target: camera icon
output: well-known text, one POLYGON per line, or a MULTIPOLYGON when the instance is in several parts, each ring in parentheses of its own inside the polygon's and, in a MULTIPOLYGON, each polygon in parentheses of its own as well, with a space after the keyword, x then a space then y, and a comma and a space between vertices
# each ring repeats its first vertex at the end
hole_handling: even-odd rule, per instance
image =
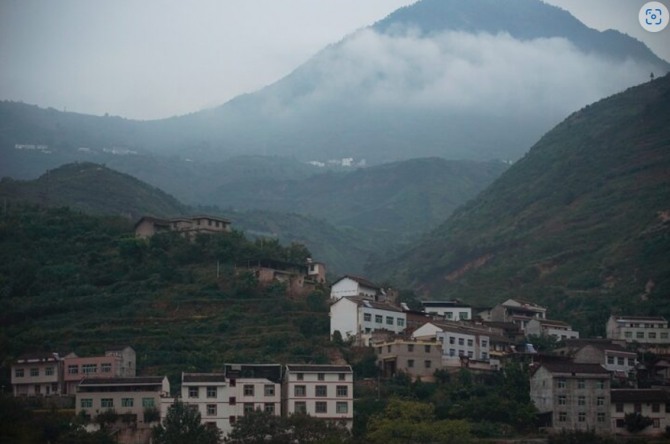
POLYGON ((639 12, 639 21, 641 26, 646 30, 650 32, 660 32, 667 26, 670 19, 667 7, 663 4, 656 1, 652 1, 643 5, 639 12))

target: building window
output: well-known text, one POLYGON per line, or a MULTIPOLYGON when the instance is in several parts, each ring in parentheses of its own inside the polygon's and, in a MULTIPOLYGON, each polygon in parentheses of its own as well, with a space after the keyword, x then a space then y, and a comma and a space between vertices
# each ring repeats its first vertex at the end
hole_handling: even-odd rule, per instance
POLYGON ((473 345, 473 339, 468 339, 467 341, 467 345, 470 347, 474 346, 473 345))
POLYGON ((30 376, 33 377, 38 377, 39 375, 39 368, 38 368, 32 367, 34 368, 30 368, 30 376))
POLYGON ((264 405, 264 409, 265 413, 274 414, 275 412, 275 407, 274 403, 265 403, 264 405))
POLYGON ((624 428, 625 426, 625 420, 623 419, 616 419, 616 427, 619 428, 624 428))
POLYGON ((323 373, 318 373, 317 375, 317 379, 320 381, 324 381, 325 379, 325 374, 323 373))
POLYGON ((652 412, 655 413, 659 413, 660 411, 660 404, 658 403, 652 403, 652 412))
POLYGON ((24 377, 24 369, 22 368, 18 368, 16 369, 15 370, 15 377, 20 378, 24 377))
POLYGON ((567 412, 559 412, 558 419, 559 422, 566 422, 567 420, 567 412))
POLYGON ((381 324, 383 321, 383 316, 381 315, 375 315, 375 323, 377 323, 381 324))
POLYGON ((235 423, 236 421, 236 416, 229 416, 229 422, 231 425, 235 423))
POLYGON ((80 399, 80 407, 83 408, 92 408, 93 406, 93 400, 90 398, 84 398, 80 399))
POLYGON ((586 400, 585 396, 580 396, 579 395, 577 404, 580 406, 582 406, 586 405, 586 400))
POLYGON ((340 385, 336 386, 336 396, 339 397, 344 397, 348 396, 348 386, 344 385, 340 385))
POLYGON ((403 327, 405 323, 403 318, 397 318, 397 324, 399 327, 403 327))
POLYGON ((304 380, 304 374, 302 373, 297 373, 297 380, 301 381, 304 380))
POLYGON ((617 365, 622 366, 623 366, 625 362, 624 363, 624 358, 622 357, 618 357, 617 360, 617 365))
POLYGON ((566 405, 567 403, 567 399, 565 395, 559 395, 558 398, 558 405, 566 405))
POLYGON ((344 373, 339 373, 338 378, 341 381, 345 381, 346 379, 346 374, 344 373))
POLYGON ((656 333, 654 332, 649 332, 648 335, 649 339, 656 339, 656 333))
POLYGON ((644 339, 644 332, 636 332, 636 338, 639 339, 644 339))
POLYGON ((458 338, 458 345, 464 345, 464 338, 458 338))
POLYGON ((615 408, 616 412, 618 413, 622 413, 624 411, 624 407, 623 403, 616 403, 615 408))
POLYGON ((412 344, 408 344, 407 347, 407 351, 409 352, 413 352, 414 350, 414 345, 412 344))
POLYGON ((275 396, 275 386, 272 384, 267 384, 265 385, 264 386, 264 396, 268 397, 275 396))
POLYGON ((605 413, 603 412, 598 412, 597 415, 597 422, 600 423, 604 423, 605 421, 605 413))
POLYGON ((481 359, 484 360, 488 360, 488 353, 486 352, 482 352, 481 355, 481 359))
POLYGON ((104 373, 111 373, 112 369, 112 367, 111 363, 102 363, 101 366, 101 372, 104 373))
POLYGON ((598 380, 596 384, 597 385, 597 389, 599 389, 601 390, 605 388, 605 380, 598 380))
POLYGON ((303 385, 298 385, 294 386, 294 396, 298 397, 302 397, 306 396, 306 387, 303 385))
POLYGON ((628 331, 627 331, 625 332, 624 333, 624 337, 627 339, 632 339, 632 332, 628 331))
POLYGON ((425 345, 424 348, 425 353, 430 353, 431 349, 431 346, 429 345, 425 345))
POLYGON ((245 415, 246 415, 253 412, 254 410, 254 404, 252 403, 244 403, 243 407, 243 411, 245 415))
POLYGON ((78 365, 68 365, 68 374, 78 374, 78 365))
POLYGON ((449 337, 449 344, 455 344, 455 338, 453 337, 449 337))
POLYGON ((469 351, 468 350, 467 355, 469 358, 473 358, 473 352, 471 351, 469 351))
POLYGON ((566 380, 562 378, 559 378, 557 381, 557 386, 560 390, 561 389, 566 387, 566 380))
POLYGON ((243 388, 243 390, 244 396, 254 396, 254 385, 249 384, 245 384, 243 388))
POLYGON ((393 325, 393 319, 395 319, 391 316, 387 316, 386 319, 386 324, 389 325, 393 325))
POLYGON ((82 373, 87 374, 92 374, 97 373, 97 364, 83 364, 82 367, 82 373))
POLYGON ((487 340, 481 340, 481 346, 483 347, 487 347, 488 345, 488 344, 487 340))
POLYGON ((586 418, 586 416, 585 412, 579 412, 578 415, 578 422, 585 422, 586 418))
POLYGON ((336 413, 341 414, 347 414, 348 412, 348 403, 346 402, 337 402, 336 405, 336 413))
POLYGON ((466 312, 459 312, 459 319, 462 320, 468 319, 468 313, 466 312))
POLYGON ((229 397, 229 405, 236 405, 236 397, 232 396, 234 397, 229 397))
POLYGON ((414 366, 414 361, 413 359, 409 359, 407 362, 408 368, 413 368, 414 366))
POLYGON ((235 387, 236 385, 236 379, 232 378, 231 378, 229 382, 230 387, 235 387))
POLYGON ((206 388, 207 398, 216 398, 217 396, 217 387, 215 386, 209 386, 206 388))
POLYGON ((34 390, 35 394, 40 394, 41 390, 41 388, 39 384, 37 384, 34 386, 34 390))
POLYGON ((153 407, 155 407, 155 402, 154 398, 142 398, 142 407, 148 408, 153 407))
POLYGON ((614 357, 612 356, 608 356, 607 359, 607 363, 611 365, 615 364, 614 363, 614 357))
POLYGON ((48 376, 53 376, 54 374, 54 367, 47 367, 45 370, 45 375, 48 376))
POLYGON ((371 321, 371 314, 369 313, 364 313, 364 321, 369 322, 371 321))
POLYGON ((306 407, 306 403, 304 402, 295 402, 295 412, 298 413, 305 413, 307 412, 306 407))
POLYGON ((455 355, 455 349, 451 348, 450 350, 449 348, 449 356, 454 357, 455 355))
POLYGON ((327 413, 327 402, 321 401, 317 401, 315 404, 315 412, 324 414, 327 413))
POLYGON ((631 367, 635 365, 635 359, 633 358, 628 358, 628 366, 632 366, 631 367))
POLYGON ((668 332, 661 332, 660 334, 660 338, 663 339, 668 339, 668 332))
POLYGON ((577 388, 580 389, 584 389, 585 387, 585 380, 583 379, 579 379, 577 383, 577 388))
POLYGON ((660 428, 660 420, 658 418, 654 418, 653 420, 652 427, 655 428, 660 428))
POLYGON ((323 385, 319 385, 315 386, 315 396, 318 397, 326 397, 327 395, 327 386, 323 385))
POLYGON ((596 401, 596 405, 599 406, 604 406, 605 404, 605 398, 603 397, 597 397, 596 401))
POLYGON ((121 401, 121 406, 124 407, 133 407, 134 405, 134 399, 132 398, 122 398, 121 401))
POLYGON ((191 398, 198 398, 199 396, 199 391, 198 387, 189 387, 188 390, 188 397, 191 398))
POLYGON ((102 398, 101 401, 101 407, 104 408, 112 408, 114 407, 113 400, 112 398, 102 398))
POLYGON ((635 403, 634 406, 634 411, 637 413, 641 413, 641 403, 635 403))
POLYGON ((424 364, 426 369, 431 368, 431 364, 432 364, 431 360, 425 360, 424 364))

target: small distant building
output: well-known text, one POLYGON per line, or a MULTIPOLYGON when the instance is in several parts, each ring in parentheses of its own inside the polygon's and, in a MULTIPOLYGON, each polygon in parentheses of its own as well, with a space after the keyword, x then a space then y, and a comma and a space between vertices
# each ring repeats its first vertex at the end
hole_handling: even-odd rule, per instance
POLYGON ((136 354, 133 348, 129 346, 122 347, 115 347, 107 350, 103 356, 80 357, 73 353, 66 355, 63 359, 63 377, 64 393, 69 394, 76 394, 76 387, 83 378, 103 378, 126 377, 134 377, 136 370, 136 354))
POLYGON ((437 316, 441 317, 445 320, 451 321, 454 320, 468 320, 472 319, 472 308, 470 305, 464 304, 459 301, 422 301, 423 311, 432 316, 437 316))
POLYGON ((371 334, 377 330, 386 330, 393 333, 400 333, 406 329, 406 313, 400 308, 385 302, 376 302, 364 297, 342 297, 330 306, 330 333, 332 338, 336 331, 340 333, 343 339, 354 338, 358 344, 369 345, 371 334))
POLYGON ((311 416, 331 421, 344 423, 350 431, 353 426, 353 372, 350 365, 327 365, 287 364, 285 373, 283 389, 284 409, 285 415, 290 415, 296 413, 305 413, 311 416))
POLYGON ((532 302, 520 299, 509 299, 504 302, 495 306, 490 313, 490 320, 496 322, 514 322, 524 333, 528 322, 532 319, 538 319, 542 320, 546 319, 546 313, 547 309, 532 302))
POLYGON ((610 376, 608 371, 599 364, 580 364, 556 361, 557 362, 543 362, 533 370, 530 380, 530 396, 540 415, 544 428, 554 432, 579 430, 600 433, 610 432, 610 376))
POLYGON ((199 215, 195 216, 182 217, 167 219, 144 216, 135 224, 135 233, 137 237, 146 238, 150 237, 157 233, 173 231, 189 237, 195 236, 197 234, 208 234, 226 232, 231 232, 231 222, 227 219, 211 216, 199 215))
POLYGON ((534 318, 529 320, 526 324, 525 332, 526 336, 546 336, 544 337, 552 336, 559 341, 579 338, 579 332, 572 330, 571 326, 563 321, 543 319, 534 318))
POLYGON ((564 348, 556 350, 556 352, 572 358, 575 363, 582 363, 597 364, 601 365, 612 374, 613 378, 620 380, 626 380, 632 376, 636 372, 637 358, 637 354, 608 339, 573 339, 565 342, 564 348))
POLYGON ((359 297, 374 301, 377 301, 382 292, 380 287, 366 279, 357 276, 345 275, 332 284, 331 289, 330 298, 333 300, 338 300, 344 297, 359 297))
POLYGON ((60 395, 63 375, 62 361, 57 353, 35 353, 23 355, 16 360, 12 366, 11 371, 11 380, 14 396, 43 396, 60 395))
POLYGON ((290 295, 303 296, 315 290, 317 286, 325 283, 325 277, 326 269, 325 264, 309 260, 303 264, 293 263, 269 259, 265 259, 236 264, 237 270, 243 270, 252 272, 261 284, 268 284, 274 282, 280 282, 285 284, 290 295))
POLYGON ((641 344, 656 345, 670 345, 670 330, 668 327, 668 321, 662 317, 621 316, 612 315, 608 320, 606 327, 607 338, 618 340, 623 340, 629 343, 636 342, 641 344))
POLYGON ((637 413, 652 420, 652 424, 636 434, 649 437, 652 436, 660 436, 666 433, 666 428, 670 426, 670 392, 659 389, 613 389, 611 392, 611 404, 610 413, 613 427, 611 431, 620 434, 625 435, 629 434, 626 429, 625 414, 637 413))
POLYGON ((484 361, 488 362, 490 359, 490 340, 491 336, 498 333, 486 328, 480 328, 473 326, 467 326, 461 323, 449 322, 434 322, 426 323, 412 333, 412 337, 418 340, 435 340, 441 344, 442 354, 442 365, 448 367, 460 367, 462 358, 467 358, 474 361, 484 361))
POLYGON ((383 377, 390 378, 394 376, 399 372, 403 372, 410 376, 413 380, 420 379, 423 381, 432 381, 434 378, 434 371, 442 367, 442 348, 440 342, 430 341, 400 340, 395 340, 374 345, 377 356, 377 365, 380 370, 383 377))

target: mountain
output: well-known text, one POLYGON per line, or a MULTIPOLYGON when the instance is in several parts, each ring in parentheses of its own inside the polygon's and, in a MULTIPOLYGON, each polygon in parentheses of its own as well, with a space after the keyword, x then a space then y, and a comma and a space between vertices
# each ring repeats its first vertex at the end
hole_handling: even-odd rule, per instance
POLYGON ((476 160, 519 159, 531 144, 573 110, 648 79, 652 71, 659 77, 670 70, 670 65, 653 54, 644 44, 614 30, 598 31, 588 28, 567 12, 537 0, 496 1, 492 0, 423 0, 395 12, 379 22, 323 49, 288 76, 257 92, 240 96, 216 108, 163 120, 141 122, 108 116, 87 116, 50 109, 37 114, 27 105, 4 102, 0 107, 0 151, 19 145, 45 145, 58 150, 74 150, 76 157, 67 161, 84 160, 88 150, 102 149, 168 155, 210 162, 244 154, 291 157, 304 161, 348 158, 365 159, 369 165, 419 157, 438 157, 476 160))
POLYGON ((4 177, 0 183, 0 199, 11 201, 21 201, 30 202, 49 207, 67 206, 89 214, 100 214, 123 216, 130 219, 137 219, 143 215, 166 216, 175 216, 186 214, 187 207, 168 194, 133 177, 113 170, 101 165, 90 163, 72 163, 49 171, 37 179, 30 181, 19 181, 4 177))
POLYGON ((372 272, 378 278, 393 278, 398 286, 411 285, 432 297, 459 298, 472 304, 491 304, 510 296, 522 297, 553 307, 550 316, 565 316, 586 334, 600 334, 612 307, 628 314, 669 316, 670 268, 670 125, 670 74, 586 107, 571 115, 539 140, 527 154, 477 197, 459 209, 411 250, 374 265, 372 272))

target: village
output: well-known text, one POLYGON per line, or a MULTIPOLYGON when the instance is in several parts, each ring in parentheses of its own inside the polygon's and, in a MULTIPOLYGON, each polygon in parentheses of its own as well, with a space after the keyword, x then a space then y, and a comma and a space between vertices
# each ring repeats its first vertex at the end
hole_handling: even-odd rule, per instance
MULTIPOLYGON (((346 347, 362 347, 374 351, 379 381, 403 374, 415 381, 434 382, 437 370, 452 373, 467 371, 477 374, 504 372, 508 363, 521 363, 529 369, 528 385, 540 429, 548 432, 579 431, 624 435, 632 433, 628 425, 630 414, 646 419, 646 425, 635 433, 651 436, 663 435, 670 426, 670 361, 664 357, 670 354, 669 324, 665 318, 611 315, 604 328, 606 337, 584 338, 566 322, 551 319, 550 310, 531 301, 511 297, 492 307, 474 307, 460 301, 422 301, 420 310, 398 301, 398 293, 359 276, 345 275, 328 285, 325 264, 310 260, 303 264, 262 261, 238 265, 243 270, 253 272, 259 283, 281 282, 292 297, 304 296, 319 286, 329 289, 330 340, 346 347), (551 351, 538 350, 533 341, 554 343, 556 347, 551 351), (640 358, 653 355, 653 360, 640 358)), ((113 424, 118 442, 149 442, 152 427, 165 418, 169 408, 177 400, 198 410, 203 425, 217 428, 226 436, 239 418, 256 410, 283 417, 301 413, 342 424, 351 431, 354 420, 355 381, 352 366, 340 358, 328 364, 255 362, 222 363, 218 372, 200 373, 182 371, 178 392, 172 392, 168 376, 137 375, 137 354, 130 344, 107 349, 101 356, 79 356, 75 352, 26 354, 15 360, 11 368, 12 393, 15 397, 73 399, 76 414, 88 422, 87 428, 93 432, 106 420, 113 424)), ((230 231, 230 221, 206 215, 171 219, 141 218, 135 226, 137 238, 149 237, 160 231, 171 230, 186 236, 230 231)))

